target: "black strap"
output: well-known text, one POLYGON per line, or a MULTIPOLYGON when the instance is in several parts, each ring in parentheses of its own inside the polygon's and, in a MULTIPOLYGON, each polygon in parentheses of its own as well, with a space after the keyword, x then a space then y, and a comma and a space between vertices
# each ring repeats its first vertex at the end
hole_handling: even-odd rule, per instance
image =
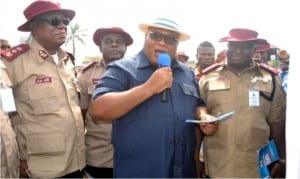
POLYGON ((272 91, 270 95, 271 96, 268 96, 264 93, 261 91, 260 92, 260 96, 261 96, 268 100, 269 101, 273 101, 274 96, 276 88, 276 82, 275 75, 273 74, 271 74, 272 80, 272 84, 273 86, 272 91))

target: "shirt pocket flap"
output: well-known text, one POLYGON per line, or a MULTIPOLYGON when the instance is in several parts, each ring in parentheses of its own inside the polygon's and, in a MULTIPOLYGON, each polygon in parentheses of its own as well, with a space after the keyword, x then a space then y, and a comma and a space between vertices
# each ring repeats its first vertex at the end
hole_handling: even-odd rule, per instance
POLYGON ((180 85, 185 95, 191 96, 195 96, 195 97, 199 98, 198 92, 196 88, 194 86, 184 83, 180 84, 180 85))
POLYGON ((267 93, 271 93, 273 88, 273 84, 272 86, 271 81, 267 82, 257 82, 255 86, 255 90, 256 89, 262 92, 267 93))
POLYGON ((31 135, 28 137, 27 144, 28 154, 37 155, 56 155, 64 152, 65 148, 63 139, 64 139, 62 135, 60 134, 46 133, 48 134, 35 134, 31 135))
POLYGON ((209 80, 208 85, 210 91, 221 90, 230 89, 230 79, 226 78, 219 78, 221 77, 209 80))

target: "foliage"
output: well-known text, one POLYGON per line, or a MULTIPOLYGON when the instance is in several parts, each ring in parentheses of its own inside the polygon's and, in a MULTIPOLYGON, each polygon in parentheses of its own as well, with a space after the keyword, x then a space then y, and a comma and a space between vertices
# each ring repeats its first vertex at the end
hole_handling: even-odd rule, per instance
POLYGON ((68 32, 67 37, 65 44, 66 47, 70 41, 72 44, 72 52, 75 57, 76 55, 75 56, 76 51, 76 42, 78 41, 84 45, 85 45, 85 43, 83 39, 87 36, 85 33, 86 30, 87 32, 87 29, 80 29, 80 27, 78 23, 77 23, 73 26, 74 25, 70 25, 70 32, 68 32))

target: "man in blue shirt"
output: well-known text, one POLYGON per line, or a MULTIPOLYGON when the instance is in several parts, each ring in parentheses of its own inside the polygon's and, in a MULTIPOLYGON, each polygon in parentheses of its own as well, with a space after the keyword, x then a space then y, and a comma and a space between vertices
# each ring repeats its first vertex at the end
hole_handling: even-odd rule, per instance
POLYGON ((96 87, 91 105, 91 114, 94 120, 113 120, 112 142, 115 148, 114 159, 114 177, 119 178, 143 178, 154 177, 167 178, 176 177, 185 178, 196 177, 195 160, 196 145, 195 130, 195 126, 184 122, 186 118, 200 118, 201 114, 206 114, 205 104, 200 98, 198 87, 193 71, 186 66, 176 61, 175 57, 177 48, 179 41, 183 41, 189 39, 189 35, 179 30, 179 26, 174 22, 170 20, 162 18, 156 18, 153 23, 143 24, 139 25, 140 30, 145 33, 145 40, 143 49, 133 57, 113 62, 108 65, 106 70, 96 87), (161 53, 168 53, 171 58, 171 67, 166 67, 158 68, 157 62, 158 58, 161 53), (167 90, 167 100, 162 102, 162 92, 167 90))

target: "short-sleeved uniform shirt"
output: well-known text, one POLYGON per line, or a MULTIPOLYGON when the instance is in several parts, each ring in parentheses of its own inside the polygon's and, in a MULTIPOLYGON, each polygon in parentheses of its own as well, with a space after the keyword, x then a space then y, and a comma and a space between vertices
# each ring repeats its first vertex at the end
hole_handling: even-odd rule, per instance
MULTIPOLYGON (((17 145, 15 133, 12 128, 10 120, 8 116, 2 109, 3 104, 0 104, 0 144, 1 150, 0 148, 1 158, 1 167, 0 178, 18 178, 19 176, 19 164, 18 147, 17 145)), ((2 60, 0 60, 0 90, 4 90, 11 87, 11 84, 6 73, 5 68, 6 68, 2 62, 2 60)))
MULTIPOLYGON (((140 104, 123 116, 113 121, 112 142, 115 148, 114 157, 114 177, 137 177, 141 178, 154 177, 196 177, 194 156, 196 147, 195 130, 195 126, 184 122, 186 118, 195 118, 196 107, 200 104, 199 92, 196 80, 193 71, 184 65, 177 62, 173 59, 172 71, 174 79, 173 84, 168 94, 168 102, 161 102, 161 94, 154 95, 140 104)), ((95 98, 109 92, 121 92, 143 84, 148 80, 156 68, 151 65, 143 52, 139 52, 136 56, 130 58, 112 62, 108 65, 107 69, 96 88, 93 98, 95 98)))
MULTIPOLYGON (((92 120, 91 116, 89 111, 87 111, 86 116, 86 133, 85 137, 86 149, 86 156, 87 164, 94 167, 105 168, 112 168, 113 164, 113 146, 111 143, 111 139, 112 121, 100 121, 96 123, 92 120)), ((98 62, 93 62, 86 67, 79 73, 77 83, 81 95, 80 101, 80 105, 82 109, 88 109, 95 87, 105 70, 105 67, 103 61, 98 62)))
POLYGON ((225 178, 240 178, 244 177, 251 178, 259 178, 257 155, 257 150, 269 141, 270 133, 270 129, 269 124, 275 121, 284 120, 285 102, 285 97, 277 76, 256 66, 245 70, 241 74, 237 75, 230 71, 226 65, 224 65, 202 76, 199 82, 201 95, 206 103, 207 107, 209 113, 216 116, 219 113, 224 114, 232 111, 236 112, 233 117, 220 122, 218 129, 214 135, 205 138, 204 143, 204 154, 206 165, 206 169, 210 177, 225 178))
POLYGON ((75 85, 75 72, 73 63, 67 54, 61 49, 58 50, 58 63, 57 65, 51 56, 34 39, 28 44, 30 49, 17 57, 13 61, 4 60, 7 69, 8 75, 12 83, 18 115, 12 116, 12 123, 16 132, 20 153, 21 160, 27 160, 28 168, 27 174, 32 177, 57 177, 65 175, 84 168, 85 162, 84 126, 75 85))

